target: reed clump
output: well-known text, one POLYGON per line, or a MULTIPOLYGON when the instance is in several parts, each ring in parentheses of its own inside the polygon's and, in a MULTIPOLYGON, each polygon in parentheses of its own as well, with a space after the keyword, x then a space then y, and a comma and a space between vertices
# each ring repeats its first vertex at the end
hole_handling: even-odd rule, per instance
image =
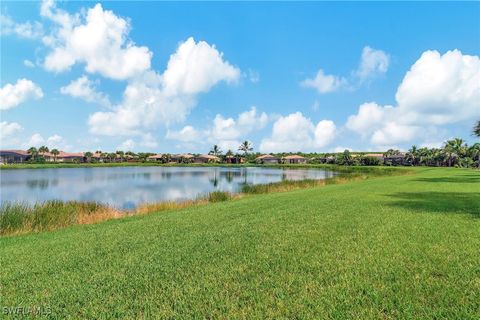
POLYGON ((234 197, 233 196, 232 194, 228 192, 218 191, 213 191, 215 192, 210 192, 207 197, 208 201, 213 203, 216 202, 222 202, 230 200, 234 197))
POLYGON ((45 231, 57 229, 77 224, 88 224, 119 217, 121 216, 120 212, 106 205, 95 202, 64 201, 56 200, 50 200, 32 205, 21 202, 8 202, 3 204, 0 208, 0 235, 45 231))

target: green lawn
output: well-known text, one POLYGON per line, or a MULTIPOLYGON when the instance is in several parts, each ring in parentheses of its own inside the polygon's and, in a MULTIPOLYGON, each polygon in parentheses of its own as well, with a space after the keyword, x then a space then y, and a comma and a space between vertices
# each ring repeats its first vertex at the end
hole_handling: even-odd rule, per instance
POLYGON ((77 226, 53 232, 0 238, 0 313, 12 307, 51 308, 51 316, 79 318, 140 318, 144 317, 193 318, 258 318, 413 319, 480 319, 480 171, 458 169, 420 169, 413 175, 383 177, 290 192, 248 196, 242 199, 179 210, 123 219, 92 225, 77 226))

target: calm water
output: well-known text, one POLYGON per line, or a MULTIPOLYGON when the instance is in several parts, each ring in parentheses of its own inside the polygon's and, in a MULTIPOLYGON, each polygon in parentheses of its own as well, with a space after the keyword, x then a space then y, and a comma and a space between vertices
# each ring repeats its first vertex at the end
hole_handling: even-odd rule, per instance
POLYGON ((314 169, 297 169, 263 168, 254 167, 248 168, 206 167, 112 167, 108 168, 71 168, 0 170, 0 201, 22 201, 33 203, 40 201, 55 199, 64 200, 97 201, 109 204, 122 209, 133 208, 142 203, 170 200, 179 201, 196 198, 217 190, 221 191, 238 192, 244 184, 261 184, 286 180, 323 179, 333 176, 333 172, 314 169))

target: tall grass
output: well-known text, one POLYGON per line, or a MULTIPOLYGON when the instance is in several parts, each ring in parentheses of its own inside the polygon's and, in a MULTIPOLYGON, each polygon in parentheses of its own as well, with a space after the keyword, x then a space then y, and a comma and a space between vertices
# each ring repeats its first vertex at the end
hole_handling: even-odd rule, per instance
POLYGON ((32 205, 20 202, 8 202, 3 204, 0 208, 0 235, 52 230, 78 224, 86 224, 93 223, 113 218, 120 217, 120 213, 116 210, 108 206, 95 202, 87 202, 50 200, 32 205))
POLYGON ((180 202, 168 201, 153 203, 145 203, 132 210, 121 211, 109 206, 95 202, 87 202, 50 200, 32 205, 22 202, 9 202, 5 203, 0 206, 0 235, 6 235, 55 230, 77 224, 90 224, 112 219, 126 216, 148 214, 148 213, 179 209, 211 203, 226 201, 233 199, 233 195, 231 193, 219 191, 214 191, 205 196, 197 199, 180 202))
POLYGON ((218 191, 213 191, 215 192, 210 192, 207 197, 209 202, 220 202, 227 201, 233 198, 232 194, 228 192, 218 191))

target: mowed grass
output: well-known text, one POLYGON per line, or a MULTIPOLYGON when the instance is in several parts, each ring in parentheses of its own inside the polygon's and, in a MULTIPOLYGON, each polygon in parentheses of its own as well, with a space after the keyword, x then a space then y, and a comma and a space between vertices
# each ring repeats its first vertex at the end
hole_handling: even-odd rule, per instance
POLYGON ((268 318, 397 319, 478 319, 480 315, 480 171, 458 169, 419 168, 411 175, 382 177, 287 192, 245 196, 240 199, 87 225, 77 226, 51 232, 0 238, 0 307, 49 308, 51 317, 92 318, 231 318, 262 319, 268 318))

